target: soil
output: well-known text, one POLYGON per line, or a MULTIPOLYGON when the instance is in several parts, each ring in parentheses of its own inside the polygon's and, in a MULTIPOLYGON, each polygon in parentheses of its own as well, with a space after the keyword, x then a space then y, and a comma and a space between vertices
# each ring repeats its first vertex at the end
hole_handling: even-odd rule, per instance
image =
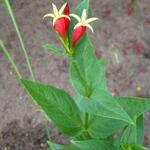
POLYGON ((50 124, 45 124, 45 125, 40 123, 36 125, 33 124, 33 118, 29 118, 26 116, 25 115, 23 122, 23 127, 20 126, 19 121, 20 120, 15 120, 7 124, 3 129, 0 135, 0 146, 1 144, 0 150, 46 150, 48 149, 47 140, 51 140, 50 139, 54 142, 61 144, 68 144, 68 139, 50 124))
MULTIPOLYGON (((94 15, 100 18, 100 21, 94 24, 95 34, 90 34, 96 50, 97 57, 99 58, 104 57, 107 61, 106 74, 109 88, 113 93, 118 95, 148 97, 150 97, 150 17, 150 0, 134 0, 137 2, 132 5, 131 0, 94 0, 92 3, 92 8, 94 15)), ((35 150, 46 150, 46 142, 48 138, 45 126, 47 122, 40 111, 38 107, 33 104, 31 100, 20 86, 15 75, 2 52, 0 50, 0 150, 35 150)), ((42 19, 43 15, 51 11, 51 6, 52 0, 37 0, 33 1, 29 0, 10 0, 13 9, 24 38, 25 43, 31 60, 36 79, 42 82, 62 88, 73 94, 73 90, 68 80, 68 76, 67 61, 63 58, 51 52, 45 50, 41 47, 45 43, 52 43, 60 47, 59 43, 47 20, 42 19)), ((9 17, 1 2, 0 5, 0 39, 2 39, 12 55, 25 78, 30 78, 22 51, 19 44, 17 37, 9 17)), ((50 133, 50 136, 55 142, 65 144, 69 141, 55 128, 50 123, 48 128, 50 133)), ((148 110, 145 115, 145 145, 150 146, 150 114, 148 110)), ((71 7, 74 8, 80 0, 74 1, 70 0, 71 7)), ((59 0, 55 0, 56 5, 60 6, 65 1, 59 0)))

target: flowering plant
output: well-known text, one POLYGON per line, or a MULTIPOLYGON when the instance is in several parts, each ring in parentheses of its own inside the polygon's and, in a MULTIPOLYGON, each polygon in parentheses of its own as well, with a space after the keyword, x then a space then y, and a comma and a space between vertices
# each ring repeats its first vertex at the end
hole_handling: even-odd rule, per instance
POLYGON ((131 97, 125 97, 115 96, 108 90, 105 75, 105 61, 96 58, 92 44, 86 31, 88 27, 93 33, 93 29, 90 23, 99 19, 97 18, 88 18, 89 6, 89 0, 83 0, 75 10, 74 14, 70 14, 69 4, 66 3, 58 10, 56 6, 52 4, 54 13, 46 14, 43 18, 49 17, 53 18, 52 26, 58 35, 59 38, 64 47, 64 51, 63 51, 51 44, 45 44, 44 48, 51 50, 69 59, 69 73, 71 82, 75 90, 75 95, 72 96, 63 90, 58 88, 37 82, 24 79, 21 79, 21 83, 32 97, 34 101, 43 111, 47 116, 60 130, 62 132, 70 138, 70 145, 62 145, 53 143, 49 141, 49 145, 52 150, 148 150, 148 148, 142 146, 144 137, 143 117, 143 113, 150 108, 150 99, 131 97))

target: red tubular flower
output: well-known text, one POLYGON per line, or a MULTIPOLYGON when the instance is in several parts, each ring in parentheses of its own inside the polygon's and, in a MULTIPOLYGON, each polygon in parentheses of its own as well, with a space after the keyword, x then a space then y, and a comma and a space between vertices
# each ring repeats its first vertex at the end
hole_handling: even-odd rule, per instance
MULTIPOLYGON (((62 17, 62 18, 57 19, 53 27, 54 27, 54 28, 59 34, 63 39, 65 39, 67 35, 67 30, 69 25, 67 25, 65 19, 67 20, 69 19, 67 19, 62 17)), ((70 21, 66 21, 68 22, 70 21)))
POLYGON ((69 15, 73 17, 79 22, 75 25, 72 37, 72 49, 75 45, 80 39, 84 34, 86 32, 86 28, 88 28, 93 32, 94 32, 92 27, 89 23, 93 22, 94 21, 99 19, 97 18, 91 18, 87 19, 86 9, 84 9, 82 13, 82 14, 81 18, 75 14, 71 14, 69 15))
POLYGON ((84 26, 80 26, 76 28, 75 28, 73 32, 72 41, 72 47, 76 46, 75 45, 80 39, 84 34, 86 30, 86 27, 84 26))
POLYGON ((53 15, 52 13, 48 14, 45 15, 44 18, 47 17, 52 17, 53 19, 53 27, 55 30, 56 31, 57 31, 59 35, 63 40, 65 42, 66 42, 68 31, 70 24, 70 19, 69 15, 70 11, 68 3, 66 3, 58 10, 55 4, 52 3, 53 9, 53 15))

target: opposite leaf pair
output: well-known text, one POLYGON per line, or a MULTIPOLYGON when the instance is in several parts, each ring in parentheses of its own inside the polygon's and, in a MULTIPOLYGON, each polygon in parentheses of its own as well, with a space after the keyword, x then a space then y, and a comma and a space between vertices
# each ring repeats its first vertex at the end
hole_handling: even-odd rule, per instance
POLYGON ((70 14, 70 9, 68 4, 67 2, 58 10, 55 4, 52 3, 53 9, 53 14, 51 13, 45 15, 44 18, 47 17, 52 17, 53 19, 53 28, 57 31, 59 35, 62 39, 65 45, 68 41, 68 32, 71 21, 70 16, 75 18, 78 22, 75 26, 73 30, 72 38, 71 43, 71 47, 72 49, 84 34, 86 31, 87 26, 93 33, 93 29, 92 27, 89 23, 93 22, 94 21, 99 19, 97 18, 91 18, 87 19, 87 14, 86 9, 83 10, 81 18, 78 15, 74 14, 70 14))

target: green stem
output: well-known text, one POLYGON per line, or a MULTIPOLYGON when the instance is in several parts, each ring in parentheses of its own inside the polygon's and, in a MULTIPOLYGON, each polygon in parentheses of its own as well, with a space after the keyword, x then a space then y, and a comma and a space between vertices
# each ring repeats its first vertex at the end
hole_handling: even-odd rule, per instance
POLYGON ((18 78, 21 79, 22 77, 19 71, 19 70, 16 65, 13 59, 6 48, 2 41, 0 39, 0 48, 2 49, 8 60, 12 66, 18 78))
POLYGON ((87 130, 89 126, 89 115, 87 111, 85 114, 85 129, 87 130))
POLYGON ((67 38, 65 43, 64 40, 60 37, 58 33, 57 34, 57 35, 63 46, 66 50, 68 54, 68 55, 72 57, 73 53, 73 49, 69 48, 68 44, 68 40, 67 38))
POLYGON ((33 73, 30 61, 28 55, 27 51, 24 44, 23 39, 19 30, 19 28, 17 24, 16 20, 11 7, 9 1, 10 0, 3 0, 6 7, 13 23, 15 29, 20 43, 22 50, 23 50, 26 61, 26 62, 28 66, 29 71, 33 80, 35 80, 35 77, 33 73))

